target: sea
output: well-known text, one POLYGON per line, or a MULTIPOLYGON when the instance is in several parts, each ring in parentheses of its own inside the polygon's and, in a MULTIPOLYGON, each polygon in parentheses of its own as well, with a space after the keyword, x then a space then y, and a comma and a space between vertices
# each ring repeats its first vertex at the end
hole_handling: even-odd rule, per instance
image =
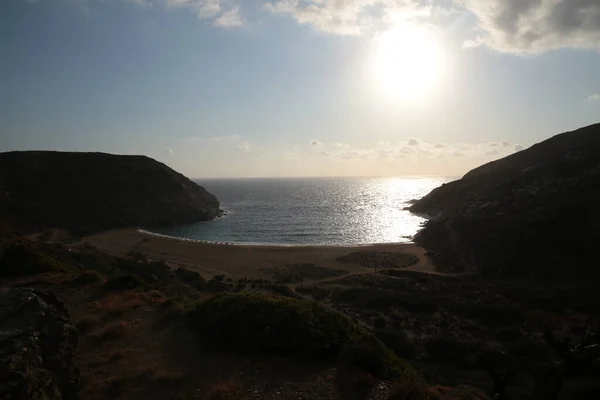
POLYGON ((423 217, 411 213, 406 209, 413 200, 421 198, 437 187, 456 178, 404 177, 361 178, 279 178, 257 179, 208 179, 195 181, 219 198, 225 216, 212 221, 152 229, 155 234, 192 240, 240 244, 308 245, 357 245, 410 242, 425 221, 423 217))

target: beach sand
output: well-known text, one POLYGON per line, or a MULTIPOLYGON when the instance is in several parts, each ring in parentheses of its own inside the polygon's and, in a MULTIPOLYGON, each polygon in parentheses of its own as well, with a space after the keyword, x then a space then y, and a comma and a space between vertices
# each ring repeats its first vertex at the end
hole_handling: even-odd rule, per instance
POLYGON ((330 268, 342 269, 349 274, 371 272, 373 268, 351 263, 342 263, 335 259, 356 251, 371 252, 396 252, 416 255, 419 259, 419 263, 403 270, 435 273, 422 248, 410 243, 365 245, 361 246, 283 246, 226 244, 206 243, 159 236, 154 235, 132 228, 109 231, 84 237, 79 244, 88 243, 109 254, 120 256, 124 256, 132 251, 140 253, 151 259, 164 261, 174 268, 181 266, 201 272, 207 278, 217 275, 224 274, 233 278, 268 279, 272 278, 265 269, 284 265, 305 263, 330 268))

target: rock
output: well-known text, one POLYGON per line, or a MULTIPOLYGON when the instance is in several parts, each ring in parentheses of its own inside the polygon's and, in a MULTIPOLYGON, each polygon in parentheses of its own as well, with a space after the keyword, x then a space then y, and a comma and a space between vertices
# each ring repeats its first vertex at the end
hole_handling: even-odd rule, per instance
POLYGON ((32 289, 20 288, 0 293, 0 399, 21 400, 45 400, 60 399, 69 400, 78 399, 79 373, 73 363, 78 341, 77 329, 71 324, 68 312, 62 303, 51 293, 46 294, 32 289))
POLYGON ((476 270, 490 277, 513 277, 548 280, 579 279, 588 280, 600 274, 597 264, 597 244, 600 239, 600 123, 577 130, 557 135, 530 148, 472 170, 461 179, 439 187, 410 207, 411 212, 430 215, 430 219, 415 237, 415 242, 429 250, 434 263, 440 270, 476 270))
POLYGON ((163 164, 144 156, 128 156, 99 153, 82 153, 38 151, 0 153, 0 221, 20 227, 22 231, 39 231, 46 228, 63 228, 78 236, 115 228, 136 226, 149 227, 189 223, 214 219, 222 214, 217 198, 197 184, 163 164))

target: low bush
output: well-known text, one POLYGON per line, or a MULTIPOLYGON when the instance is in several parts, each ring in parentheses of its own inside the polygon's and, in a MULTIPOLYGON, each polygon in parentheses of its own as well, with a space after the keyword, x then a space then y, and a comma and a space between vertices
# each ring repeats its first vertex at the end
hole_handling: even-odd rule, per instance
POLYGON ((381 329, 385 328, 387 323, 385 318, 384 316, 380 314, 372 319, 372 322, 373 328, 377 329, 381 329))
POLYGON ((91 270, 87 270, 89 271, 84 271, 76 277, 70 282, 77 285, 89 285, 104 282, 103 278, 97 271, 91 270))
POLYGON ((519 310, 512 306, 508 305, 475 305, 467 312, 467 316, 482 323, 493 326, 512 326, 522 324, 524 319, 519 310))
POLYGON ((523 331, 517 327, 509 327, 505 328, 497 329, 496 335, 496 339, 500 342, 512 342, 519 339, 523 339, 524 335, 523 331))
POLYGON ((404 334, 387 329, 377 329, 373 332, 379 339, 399 357, 411 360, 416 358, 418 354, 417 348, 404 334))
POLYGON ((171 271, 168 265, 163 261, 154 261, 150 262, 146 261, 142 261, 132 258, 117 258, 115 261, 115 266, 118 271, 122 273, 136 275, 145 281, 148 282, 167 279, 171 277, 171 271))
POLYGON ((294 298, 299 298, 299 297, 289 286, 281 284, 274 284, 266 286, 266 288, 276 294, 278 294, 285 297, 294 298))
POLYGON ((180 267, 176 270, 175 274, 178 278, 185 282, 189 283, 193 283, 197 285, 205 285, 206 282, 199 272, 187 269, 188 268, 180 267))
POLYGON ((397 357, 375 337, 361 329, 345 316, 316 302, 269 295, 263 293, 245 292, 221 295, 199 304, 196 309, 189 314, 192 327, 203 339, 217 344, 229 349, 234 349, 242 352, 267 353, 309 358, 317 360, 333 360, 339 357, 343 361, 354 364, 370 373, 379 375, 408 376, 413 370, 397 357))
POLYGON ((455 339, 440 337, 436 337, 428 340, 424 343, 424 345, 431 361, 452 364, 462 364, 471 355, 471 351, 468 345, 455 339))
POLYGON ((41 249, 31 243, 23 242, 10 244, 5 250, 0 262, 0 276, 15 276, 48 273, 67 272, 66 267, 41 249))
POLYGON ((122 337, 127 333, 128 327, 125 322, 114 322, 116 323, 109 324, 106 328, 96 335, 95 334, 95 339, 102 341, 109 341, 118 339, 122 337))
POLYGON ((108 291, 130 290, 145 286, 145 282, 136 275, 128 273, 121 273, 109 278, 103 287, 108 291))

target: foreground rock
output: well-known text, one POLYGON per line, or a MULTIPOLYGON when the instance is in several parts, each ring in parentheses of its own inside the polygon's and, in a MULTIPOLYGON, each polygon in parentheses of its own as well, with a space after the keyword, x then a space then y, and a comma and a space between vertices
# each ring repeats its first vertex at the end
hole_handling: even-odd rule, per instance
POLYGON ((549 279, 587 279, 598 274, 596 246, 600 239, 600 123, 582 129, 557 135, 528 149, 472 170, 459 180, 439 187, 413 205, 410 210, 417 213, 426 213, 433 217, 414 240, 429 250, 432 258, 438 267, 458 271, 472 268, 491 276, 512 276, 549 279))
POLYGON ((100 153, 72 153, 64 152, 32 151, 0 153, 0 221, 30 230, 39 230, 45 228, 62 228, 81 235, 103 230, 129 226, 157 226, 211 220, 222 214, 216 197, 197 184, 163 164, 144 156, 125 156, 100 153))
POLYGON ((69 400, 78 398, 79 374, 73 363, 78 340, 77 331, 70 322, 68 313, 63 304, 52 294, 46 294, 34 290, 21 288, 11 290, 0 295, 0 398, 15 400, 41 400, 62 399, 69 400))

